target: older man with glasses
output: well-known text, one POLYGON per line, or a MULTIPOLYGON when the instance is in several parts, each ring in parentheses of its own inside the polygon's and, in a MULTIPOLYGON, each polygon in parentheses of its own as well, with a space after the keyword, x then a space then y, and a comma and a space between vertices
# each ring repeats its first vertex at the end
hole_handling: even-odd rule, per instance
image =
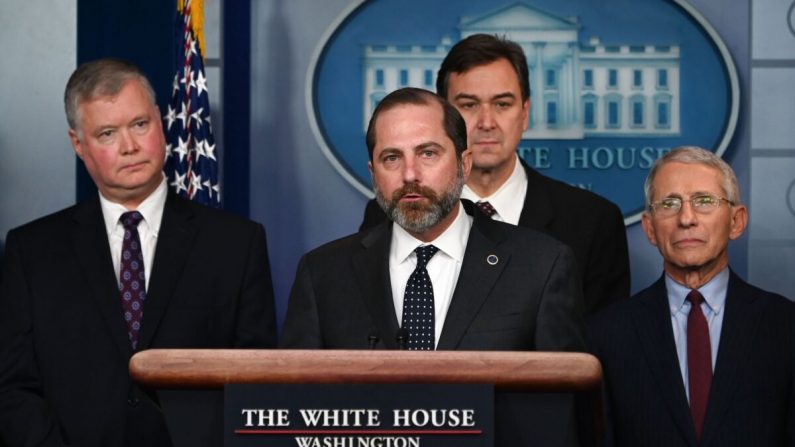
POLYGON ((663 276, 647 289, 593 317, 589 323, 590 347, 603 363, 606 392, 609 446, 795 446, 795 305, 786 298, 749 285, 729 268, 728 241, 739 239, 748 224, 748 211, 741 201, 737 180, 730 166, 710 151, 695 147, 679 147, 664 155, 652 166, 644 187, 647 208, 641 224, 650 242, 657 247, 663 258, 663 276))

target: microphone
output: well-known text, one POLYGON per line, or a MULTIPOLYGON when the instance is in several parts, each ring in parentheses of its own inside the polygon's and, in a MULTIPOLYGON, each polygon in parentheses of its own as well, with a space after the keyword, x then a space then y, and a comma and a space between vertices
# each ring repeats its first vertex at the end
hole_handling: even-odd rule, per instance
POLYGON ((401 328, 397 331, 395 339, 397 343, 399 350, 407 350, 407 345, 409 334, 405 328, 401 328))
POLYGON ((368 349, 372 350, 376 349, 376 345, 379 341, 378 333, 374 330, 369 333, 368 338, 368 349))

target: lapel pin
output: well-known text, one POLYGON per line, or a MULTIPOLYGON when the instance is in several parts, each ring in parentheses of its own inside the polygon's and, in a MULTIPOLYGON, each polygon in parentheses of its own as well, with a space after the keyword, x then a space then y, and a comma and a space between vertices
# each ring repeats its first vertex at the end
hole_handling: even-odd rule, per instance
POLYGON ((493 254, 491 254, 487 256, 486 260, 489 265, 495 265, 499 262, 499 258, 495 255, 493 254))

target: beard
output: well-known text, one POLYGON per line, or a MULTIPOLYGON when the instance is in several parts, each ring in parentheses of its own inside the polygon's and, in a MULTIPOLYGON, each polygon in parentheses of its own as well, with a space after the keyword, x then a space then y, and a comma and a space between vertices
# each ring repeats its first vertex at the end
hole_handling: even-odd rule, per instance
POLYGON ((450 214, 459 200, 464 183, 463 167, 459 164, 456 178, 452 180, 448 187, 439 194, 431 188, 412 183, 407 184, 393 192, 392 197, 387 200, 374 181, 374 188, 377 202, 389 218, 407 231, 417 233, 423 233, 433 227, 450 214), (416 194, 425 197, 428 201, 400 202, 401 198, 410 194, 416 194))

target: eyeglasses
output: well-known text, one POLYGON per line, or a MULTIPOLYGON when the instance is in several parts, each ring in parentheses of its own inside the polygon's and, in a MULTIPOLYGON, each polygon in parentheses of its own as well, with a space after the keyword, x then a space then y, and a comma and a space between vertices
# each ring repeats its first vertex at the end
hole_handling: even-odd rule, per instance
POLYGON ((713 195, 705 194, 692 197, 686 200, 678 197, 668 197, 653 203, 649 207, 649 211, 661 217, 668 217, 676 215, 680 212, 684 202, 689 202, 692 210, 700 214, 709 214, 716 210, 720 205, 722 201, 726 201, 729 205, 734 206, 734 202, 722 197, 718 197, 713 195))

